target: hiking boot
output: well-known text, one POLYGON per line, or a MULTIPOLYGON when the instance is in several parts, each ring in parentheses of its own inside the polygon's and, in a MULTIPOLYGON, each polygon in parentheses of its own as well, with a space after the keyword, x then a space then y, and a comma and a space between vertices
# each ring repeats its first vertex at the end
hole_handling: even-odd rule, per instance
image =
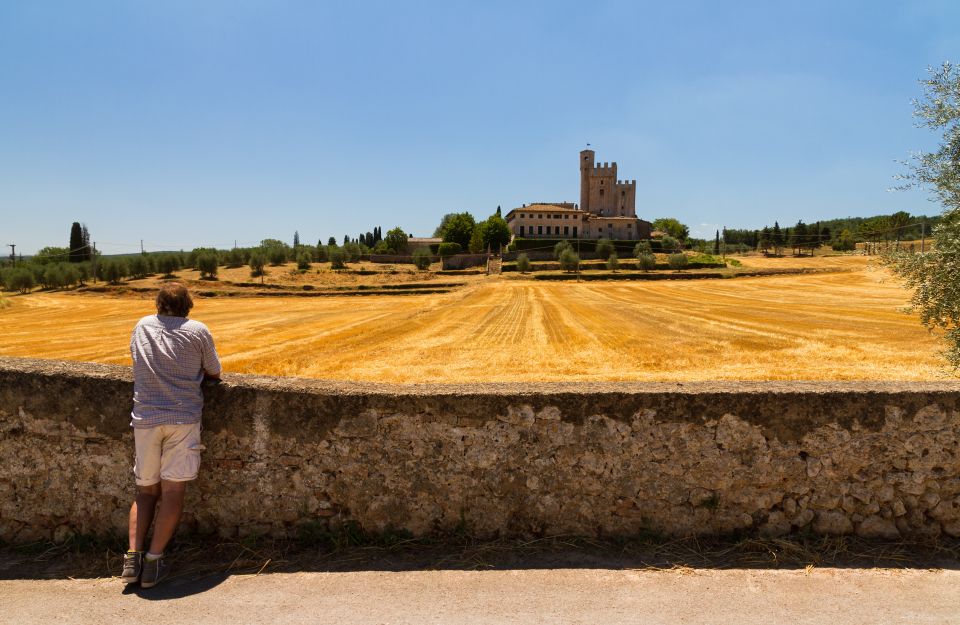
POLYGON ((141 588, 151 588, 161 581, 162 578, 166 576, 167 570, 167 566, 162 556, 155 560, 151 560, 144 557, 143 562, 142 571, 140 579, 141 588))
POLYGON ((134 583, 140 580, 143 562, 143 552, 128 552, 124 554, 121 581, 126 584, 134 583))

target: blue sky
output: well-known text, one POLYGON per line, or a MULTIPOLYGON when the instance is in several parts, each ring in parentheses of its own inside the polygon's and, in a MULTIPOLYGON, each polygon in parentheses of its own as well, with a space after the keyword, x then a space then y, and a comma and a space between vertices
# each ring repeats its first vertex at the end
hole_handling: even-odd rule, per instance
POLYGON ((921 192, 889 193, 901 158, 934 145, 935 136, 913 127, 911 99, 921 95, 917 81, 929 66, 960 58, 960 3, 952 2, 452 2, 138 1, 6 0, 0 4, 0 238, 28 254, 45 245, 67 245, 71 221, 84 221, 104 253, 134 252, 143 238, 148 250, 253 244, 266 237, 310 241, 399 225, 416 235, 429 235, 444 212, 468 210, 479 217, 534 201, 579 200, 577 152, 591 142, 599 161, 618 161, 620 176, 637 180, 640 217, 676 216, 703 237, 720 225, 742 227, 888 212, 939 212, 921 192))

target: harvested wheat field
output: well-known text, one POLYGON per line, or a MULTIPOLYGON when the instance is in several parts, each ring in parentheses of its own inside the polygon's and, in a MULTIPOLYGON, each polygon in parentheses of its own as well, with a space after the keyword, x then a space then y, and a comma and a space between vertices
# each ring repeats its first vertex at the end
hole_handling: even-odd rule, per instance
MULTIPOLYGON (((365 381, 422 382, 592 380, 757 380, 780 379, 841 380, 874 379, 931 380, 945 375, 936 340, 922 328, 915 317, 900 312, 908 294, 884 271, 863 269, 848 272, 697 281, 557 283, 488 278, 448 293, 426 295, 302 298, 199 298, 192 316, 210 325, 228 371, 365 381)), ((139 316, 151 313, 152 300, 89 294, 38 293, 10 298, 12 305, 0 312, 0 354, 126 364, 129 332, 139 316)))

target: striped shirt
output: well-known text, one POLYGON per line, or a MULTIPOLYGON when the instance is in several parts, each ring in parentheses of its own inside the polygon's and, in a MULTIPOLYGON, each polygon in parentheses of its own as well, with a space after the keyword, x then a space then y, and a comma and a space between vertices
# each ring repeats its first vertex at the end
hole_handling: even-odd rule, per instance
POLYGON ((211 375, 220 374, 221 366, 212 337, 207 327, 201 322, 173 316, 150 315, 141 319, 134 329, 130 343, 134 377, 134 394, 131 426, 138 428, 152 427, 161 425, 191 424, 200 422, 203 403, 203 397, 200 386, 205 372, 211 375))

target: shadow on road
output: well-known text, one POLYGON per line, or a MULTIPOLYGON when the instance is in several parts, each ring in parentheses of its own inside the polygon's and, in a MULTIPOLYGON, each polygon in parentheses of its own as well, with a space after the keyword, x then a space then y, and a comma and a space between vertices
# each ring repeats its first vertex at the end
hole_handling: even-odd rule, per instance
MULTIPOLYGON (((561 536, 510 540, 475 540, 461 536, 433 540, 356 534, 325 536, 306 541, 258 539, 216 542, 217 538, 179 537, 168 552, 170 576, 154 589, 141 589, 138 584, 124 588, 117 579, 118 592, 132 593, 148 600, 174 599, 204 592, 234 576, 278 572, 339 572, 362 571, 580 569, 614 570, 637 569, 802 569, 813 567, 860 569, 883 568, 908 569, 960 569, 960 540, 943 538, 919 541, 879 542, 850 537, 793 536, 788 539, 726 539, 637 537, 625 539, 603 539, 561 536)), ((0 547, 0 579, 117 578, 122 565, 122 548, 113 543, 38 544, 0 547)))

